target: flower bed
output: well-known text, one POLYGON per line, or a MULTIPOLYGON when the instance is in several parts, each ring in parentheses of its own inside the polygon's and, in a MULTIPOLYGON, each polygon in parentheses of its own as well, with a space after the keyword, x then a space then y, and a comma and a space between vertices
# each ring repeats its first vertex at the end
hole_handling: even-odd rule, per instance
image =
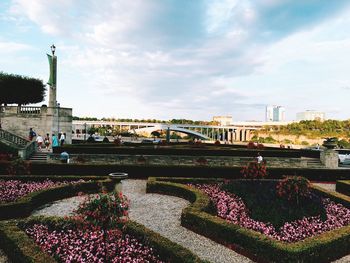
POLYGON ((0 202, 0 219, 7 219, 27 216, 35 209, 47 203, 76 195, 80 192, 91 193, 101 192, 103 187, 111 190, 114 186, 114 183, 107 177, 85 176, 83 181, 80 176, 55 176, 50 178, 51 183, 48 181, 47 176, 20 176, 16 177, 21 183, 15 182, 17 183, 11 182, 13 178, 12 176, 2 176, 0 181, 5 183, 0 187, 2 200, 9 200, 6 202, 0 202), (10 186, 7 190, 6 183, 10 181, 10 186), (20 194, 24 194, 25 192, 26 194, 20 197, 20 194), (46 188, 42 186, 51 186, 46 188), (27 183, 31 181, 31 185, 27 183), (35 189, 35 191, 27 191, 35 189), (25 186, 23 189, 20 187, 25 186))
MULTIPOLYGON (((199 182, 198 178, 194 179, 190 178, 160 178, 150 177, 147 184, 147 193, 157 193, 176 196, 187 199, 192 204, 183 210, 181 217, 181 225, 198 233, 230 247, 243 249, 247 253, 256 257, 264 262, 329 262, 349 254, 350 252, 350 225, 342 227, 296 242, 289 243, 276 240, 258 232, 233 224, 222 218, 207 212, 211 202, 208 196, 203 192, 195 188, 184 185, 191 183, 210 183, 208 182, 199 182)), ((326 191, 318 187, 312 186, 312 190, 322 197, 328 198, 332 201, 338 203, 342 203, 345 207, 350 208, 350 197, 335 193, 326 191)), ((211 183, 215 182, 215 178, 211 183)))
POLYGON ((133 237, 118 230, 109 230, 105 234, 103 230, 84 230, 75 228, 71 226, 64 229, 55 229, 43 224, 33 224, 24 230, 42 249, 60 262, 104 262, 107 258, 109 262, 163 262, 153 249, 143 244, 133 237))
POLYGON ((242 199, 235 195, 222 190, 219 185, 213 185, 205 184, 203 185, 194 185, 199 189, 205 192, 215 204, 217 209, 217 215, 222 218, 232 223, 248 229, 254 230, 280 241, 291 242, 299 241, 334 229, 349 225, 350 223, 350 210, 341 205, 327 199, 326 198, 322 199, 322 204, 326 212, 327 217, 325 221, 321 220, 321 216, 307 217, 291 222, 286 222, 277 230, 271 223, 267 222, 267 223, 255 220, 250 217, 250 213, 242 199))
POLYGON ((69 183, 72 184, 83 182, 85 181, 81 180, 68 182, 69 181, 63 181, 59 182, 59 181, 54 182, 48 179, 41 182, 31 181, 24 182, 20 180, 0 180, 0 203, 4 203, 11 202, 15 201, 22 197, 27 195, 27 194, 45 189, 51 188, 64 185, 69 183))

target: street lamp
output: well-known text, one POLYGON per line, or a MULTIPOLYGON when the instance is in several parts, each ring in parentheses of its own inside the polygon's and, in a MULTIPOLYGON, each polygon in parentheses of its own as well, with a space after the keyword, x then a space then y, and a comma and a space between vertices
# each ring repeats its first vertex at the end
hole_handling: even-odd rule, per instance
POLYGON ((59 136, 60 130, 60 116, 59 111, 60 107, 60 103, 57 103, 57 115, 58 119, 57 117, 58 125, 57 124, 58 128, 58 132, 57 132, 59 136))
POLYGON ((52 44, 50 48, 51 48, 52 53, 53 57, 56 49, 56 48, 54 44, 52 44))

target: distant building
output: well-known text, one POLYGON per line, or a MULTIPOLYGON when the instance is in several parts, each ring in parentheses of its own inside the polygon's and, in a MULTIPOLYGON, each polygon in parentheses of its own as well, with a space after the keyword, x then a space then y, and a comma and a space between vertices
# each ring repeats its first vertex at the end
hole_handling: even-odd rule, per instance
POLYGON ((297 113, 296 116, 296 117, 298 121, 305 120, 315 120, 324 121, 325 119, 325 113, 323 112, 311 110, 305 110, 307 111, 297 113))
POLYGON ((283 106, 269 105, 266 107, 265 121, 270 122, 278 122, 285 121, 285 109, 283 106))
POLYGON ((213 119, 214 122, 218 122, 220 126, 225 126, 230 125, 233 121, 233 120, 232 116, 214 116, 213 119))

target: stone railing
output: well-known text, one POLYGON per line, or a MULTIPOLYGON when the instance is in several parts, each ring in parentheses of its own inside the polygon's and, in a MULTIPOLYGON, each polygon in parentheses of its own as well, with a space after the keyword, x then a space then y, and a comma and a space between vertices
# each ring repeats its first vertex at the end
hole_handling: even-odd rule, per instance
POLYGON ((10 132, 6 131, 2 129, 0 129, 0 140, 2 140, 6 141, 11 144, 18 148, 22 148, 26 146, 28 144, 28 140, 25 139, 17 135, 10 132))
POLYGON ((41 107, 26 106, 22 106, 17 108, 18 112, 16 113, 23 114, 41 114, 41 107))
POLYGON ((21 158, 26 159, 30 157, 35 151, 36 149, 36 145, 35 141, 29 141, 17 135, 7 131, 0 129, 0 141, 1 141, 7 145, 14 148, 18 150, 18 154, 21 158))

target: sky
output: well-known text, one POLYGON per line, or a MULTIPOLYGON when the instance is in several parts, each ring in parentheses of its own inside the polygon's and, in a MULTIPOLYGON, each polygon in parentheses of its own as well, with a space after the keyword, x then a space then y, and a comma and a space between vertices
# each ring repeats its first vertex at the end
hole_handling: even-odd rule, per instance
MULTIPOLYGON (((328 119, 350 119, 350 77, 350 0, 310 0, 306 1, 282 0, 106 0, 0 0, 0 71, 42 79, 46 83, 49 77, 49 68, 46 53, 50 53, 50 47, 54 42, 58 59, 57 99, 61 106, 73 108, 73 115, 81 117, 103 117, 168 120, 173 119, 211 120, 216 115, 232 116, 234 121, 254 120, 264 121, 265 105, 280 105, 286 107, 286 120, 295 120, 297 111, 316 110, 325 112, 328 119)), ((43 103, 47 104, 48 94, 43 103)))

